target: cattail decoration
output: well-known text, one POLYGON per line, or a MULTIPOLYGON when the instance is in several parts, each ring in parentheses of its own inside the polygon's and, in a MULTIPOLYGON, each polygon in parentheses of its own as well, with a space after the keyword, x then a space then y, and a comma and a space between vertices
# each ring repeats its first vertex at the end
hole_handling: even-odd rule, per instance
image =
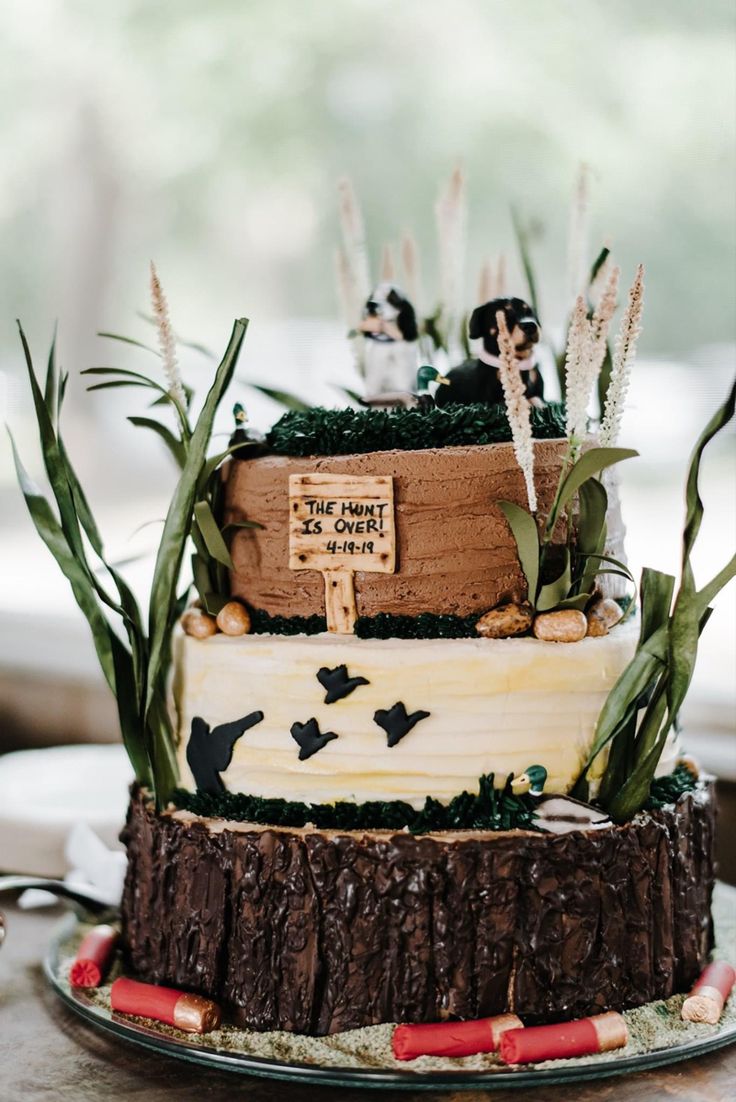
POLYGON ((566 431, 574 453, 582 440, 587 430, 587 411, 595 376, 592 351, 592 332, 583 295, 579 295, 576 300, 568 334, 565 365, 566 387, 566 431))
POLYGON ((495 279, 491 259, 484 261, 479 273, 476 300, 478 304, 483 304, 490 301, 495 297, 495 279))
POLYGON ((337 247, 334 258, 336 282, 341 310, 347 331, 353 329, 360 314, 360 308, 358 303, 352 275, 345 251, 342 247, 337 247))
POLYGON ((534 514, 537 509, 537 501, 534 480, 534 453, 530 417, 531 407, 525 395, 525 389, 517 363, 511 339, 503 310, 496 313, 500 359, 499 375, 502 385, 507 414, 512 434, 514 452, 525 479, 529 509, 534 514))
POLYGON ((636 354, 636 347, 641 328, 644 292, 644 267, 640 264, 629 292, 628 300, 615 341, 611 375, 599 437, 600 445, 604 447, 614 446, 618 438, 632 369, 636 354))
POLYGON ((595 308, 591 322, 591 348, 593 381, 595 382, 600 372, 606 353, 608 337, 611 321, 616 309, 620 270, 619 266, 612 266, 610 270, 602 293, 595 308))
POLYGON ((435 206, 438 236, 440 267, 441 301, 446 319, 448 348, 451 360, 462 358, 462 312, 463 276, 465 264, 466 230, 466 189, 464 173, 459 166, 453 172, 446 189, 440 194, 435 206))
POLYGON ((418 246, 414 237, 409 231, 405 231, 402 236, 400 250, 404 281, 408 297, 418 312, 423 309, 424 299, 422 287, 421 268, 418 246))
POLYGON ((365 239, 364 223, 360 207, 351 182, 346 176, 338 180, 338 196, 340 221, 345 255, 355 288, 357 299, 361 304, 367 300, 371 290, 370 274, 365 239))
POLYGON ((381 282, 393 283, 396 279, 396 266, 393 247, 389 242, 383 245, 380 276, 381 282))
POLYGON ((587 278, 587 266, 589 225, 590 167, 584 163, 579 166, 570 214, 568 245, 568 289, 571 301, 584 291, 587 278))
POLYGON ((502 252, 498 257, 496 273, 496 277, 495 296, 500 298, 506 296, 506 255, 502 252))
POLYGON ((186 396, 179 369, 176 354, 176 343, 169 316, 168 305, 160 283, 154 262, 150 261, 150 277, 152 306, 157 328, 159 345, 170 396, 184 409, 186 408, 186 396))

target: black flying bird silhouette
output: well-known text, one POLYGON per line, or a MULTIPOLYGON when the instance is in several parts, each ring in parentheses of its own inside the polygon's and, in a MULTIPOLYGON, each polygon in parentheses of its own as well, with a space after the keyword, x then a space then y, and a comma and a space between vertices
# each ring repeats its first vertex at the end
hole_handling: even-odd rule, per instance
POLYGON ((264 714, 260 711, 255 711, 242 718, 230 723, 222 724, 211 730, 207 722, 200 717, 192 718, 191 730, 186 753, 187 761, 194 777, 198 792, 217 795, 226 790, 220 775, 230 764, 235 744, 245 731, 262 721, 264 714))
POLYGON ((371 683, 365 678, 360 676, 354 677, 349 677, 346 665, 342 664, 332 669, 325 667, 320 668, 316 676, 321 685, 326 689, 324 704, 331 704, 347 696, 360 686, 371 683))
POLYGON ((374 722, 387 732, 387 747, 393 747, 419 722, 431 714, 426 711, 420 710, 408 715, 405 706, 402 702, 398 702, 388 710, 381 709, 376 711, 374 715, 374 722))
POLYGON ((299 760, 305 760, 320 750, 330 741, 335 739, 339 736, 332 732, 321 733, 316 718, 310 718, 304 725, 296 721, 291 727, 290 732, 292 737, 300 747, 299 760))

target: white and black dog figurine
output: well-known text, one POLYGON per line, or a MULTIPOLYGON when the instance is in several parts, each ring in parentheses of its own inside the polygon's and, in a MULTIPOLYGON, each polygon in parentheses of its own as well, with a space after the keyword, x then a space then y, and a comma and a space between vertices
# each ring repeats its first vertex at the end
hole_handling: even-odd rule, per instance
POLYGON ((364 368, 366 393, 367 397, 377 397, 385 392, 410 391, 415 386, 418 364, 418 330, 414 308, 398 288, 387 282, 382 282, 374 290, 364 307, 362 319, 357 328, 365 338, 364 368))

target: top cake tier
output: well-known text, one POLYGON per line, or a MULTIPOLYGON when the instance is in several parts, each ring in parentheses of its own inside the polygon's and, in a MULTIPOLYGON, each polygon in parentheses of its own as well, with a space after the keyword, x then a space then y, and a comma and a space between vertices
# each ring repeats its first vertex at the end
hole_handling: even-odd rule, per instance
MULTIPOLYGON (((396 573, 356 572, 354 581, 357 615, 369 617, 382 613, 411 616, 427 613, 466 616, 481 614, 506 598, 521 598, 527 592, 513 538, 497 502, 502 499, 527 507, 524 480, 510 444, 489 445, 304 458, 277 456, 232 461, 226 480, 225 523, 246 519, 257 522, 263 528, 239 529, 232 542, 232 595, 273 616, 300 617, 324 614, 324 583, 319 571, 289 569, 289 477, 301 474, 387 476, 393 480, 396 551, 396 573)), ((567 444, 565 440, 535 441, 535 476, 540 512, 545 513, 553 498, 567 444)), ((620 537, 612 530, 609 516, 609 546, 620 549, 620 537)))

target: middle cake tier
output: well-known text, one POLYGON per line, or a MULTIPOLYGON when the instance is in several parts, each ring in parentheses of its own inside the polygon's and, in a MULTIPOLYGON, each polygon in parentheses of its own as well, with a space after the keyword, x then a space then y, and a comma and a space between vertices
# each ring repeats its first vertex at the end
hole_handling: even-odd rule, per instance
MULTIPOLYGON (((312 803, 403 799, 419 809, 428 794, 446 803, 463 790, 477 791, 479 776, 493 772, 501 786, 509 773, 521 774, 534 763, 548 771, 547 792, 568 792, 586 761, 603 701, 634 653, 639 625, 632 621, 618 626, 605 638, 588 638, 572 646, 542 642, 533 638, 440 640, 363 640, 355 637, 251 635, 235 638, 219 635, 203 640, 179 634, 175 647, 175 697, 178 719, 181 786, 194 791, 196 784, 186 757, 193 719, 200 717, 211 731, 253 713, 264 713, 235 743, 231 763, 220 775, 228 792, 312 803)), ((658 772, 667 772, 674 766, 675 747, 667 747, 658 772)))

